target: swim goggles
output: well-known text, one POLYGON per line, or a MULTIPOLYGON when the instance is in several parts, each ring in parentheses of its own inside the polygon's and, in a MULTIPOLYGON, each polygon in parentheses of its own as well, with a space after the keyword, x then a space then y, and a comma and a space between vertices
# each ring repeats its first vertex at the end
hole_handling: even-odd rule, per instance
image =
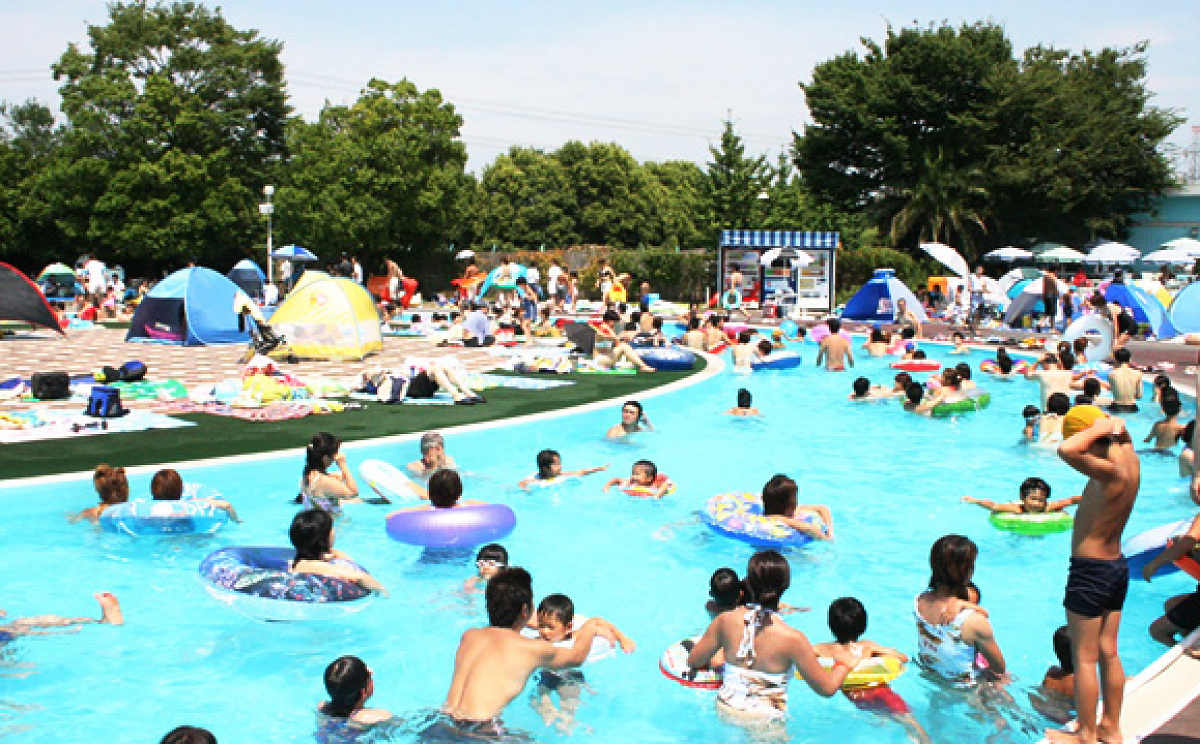
POLYGON ((492 568, 496 569, 505 567, 506 564, 500 561, 484 559, 486 560, 477 560, 476 563, 477 568, 481 571, 486 568, 492 568))

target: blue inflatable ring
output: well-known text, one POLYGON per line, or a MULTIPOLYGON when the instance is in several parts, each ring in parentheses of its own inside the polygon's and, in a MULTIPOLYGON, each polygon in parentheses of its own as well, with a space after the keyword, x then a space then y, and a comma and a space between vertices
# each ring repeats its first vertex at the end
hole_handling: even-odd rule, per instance
POLYGON ((170 500, 155 500, 142 498, 107 507, 99 516, 99 523, 103 531, 132 535, 209 534, 215 532, 228 523, 228 514, 209 503, 194 501, 190 499, 170 500))
POLYGON ((296 573, 290 570, 295 551, 291 548, 236 546, 217 550, 206 557, 199 567, 199 574, 206 588, 214 598, 252 617, 275 621, 295 621, 341 615, 359 611, 369 604, 373 595, 368 589, 356 583, 337 578, 315 574, 296 573))
MULTIPOLYGON (((702 518, 709 527, 719 534, 757 546, 770 547, 801 547, 812 541, 812 537, 792 529, 779 521, 762 516, 762 508, 760 496, 750 493, 723 493, 710 498, 702 512, 702 518)), ((800 518, 816 526, 822 526, 818 516, 809 514, 800 518)))
POLYGON ((743 300, 742 296, 739 290, 735 289, 728 289, 722 296, 722 306, 726 309, 736 309, 741 307, 743 300))
POLYGON ((802 359, 800 353, 785 351, 773 353, 765 360, 751 362, 751 367, 756 370, 765 370, 788 369, 797 367, 801 365, 802 359))
POLYGON ((653 347, 637 352, 642 361, 657 370, 691 370, 694 366, 696 357, 693 352, 676 347, 653 347))
POLYGON ((516 524, 515 514, 507 505, 498 504, 469 503, 446 509, 421 507, 399 510, 388 515, 386 519, 387 534, 394 540, 408 544, 426 547, 468 547, 501 540, 511 534, 516 524))
POLYGON ((797 323, 791 320, 785 320, 779 326, 780 330, 787 336, 793 338, 799 333, 799 327, 797 323))

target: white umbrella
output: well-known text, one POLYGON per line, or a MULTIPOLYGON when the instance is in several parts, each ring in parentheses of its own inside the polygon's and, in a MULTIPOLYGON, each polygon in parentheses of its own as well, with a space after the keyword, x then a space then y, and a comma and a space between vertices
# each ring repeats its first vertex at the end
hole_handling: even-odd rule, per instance
POLYGON ((782 247, 774 247, 763 253, 760 259, 761 266, 769 266, 782 255, 782 247))
POLYGON ((920 248, 962 278, 966 278, 970 272, 966 261, 956 250, 942 243, 933 242, 931 243, 921 243, 920 248))
POLYGON ((990 252, 985 254, 985 258, 992 260, 1007 261, 1030 258, 1034 255, 1032 252, 1011 246, 1007 246, 990 252))
POLYGON ((474 251, 467 249, 465 249, 460 251, 455 255, 455 259, 466 259, 473 258, 475 255, 474 251))
POLYGON ((1090 251, 1086 259, 1088 263, 1112 263, 1117 264, 1132 263, 1141 257, 1140 251, 1123 243, 1109 242, 1098 245, 1090 251))
POLYGON ((1176 265, 1188 265, 1194 263, 1195 259, 1187 253, 1181 250, 1175 249, 1162 249, 1143 256, 1142 260, 1147 263, 1175 264, 1176 265))
POLYGON ((805 267, 811 264, 814 260, 813 256, 803 251, 798 250, 793 258, 791 258, 791 263, 793 267, 805 267))
POLYGON ((1200 257, 1200 240, 1189 237, 1181 237, 1165 242, 1163 246, 1184 252, 1193 258, 1200 257))
POLYGON ((1080 252, 1065 246, 1060 246, 1040 254, 1037 258, 1043 261, 1062 263, 1075 262, 1081 262, 1088 258, 1088 256, 1080 252))

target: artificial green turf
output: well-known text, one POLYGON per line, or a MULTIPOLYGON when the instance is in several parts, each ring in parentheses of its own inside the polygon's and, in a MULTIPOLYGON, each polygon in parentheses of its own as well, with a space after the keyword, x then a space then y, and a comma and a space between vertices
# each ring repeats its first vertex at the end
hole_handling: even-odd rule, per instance
POLYGON ((560 375, 552 378, 575 381, 574 385, 535 391, 496 387, 483 391, 488 403, 474 406, 411 406, 368 403, 364 409, 276 422, 253 422, 205 414, 184 414, 177 417, 198 423, 193 427, 107 434, 46 441, 0 445, 0 480, 88 470, 103 462, 128 467, 251 453, 305 446, 316 431, 331 431, 346 442, 520 416, 611 398, 636 396, 639 392, 686 377, 694 372, 664 372, 630 375, 560 375))

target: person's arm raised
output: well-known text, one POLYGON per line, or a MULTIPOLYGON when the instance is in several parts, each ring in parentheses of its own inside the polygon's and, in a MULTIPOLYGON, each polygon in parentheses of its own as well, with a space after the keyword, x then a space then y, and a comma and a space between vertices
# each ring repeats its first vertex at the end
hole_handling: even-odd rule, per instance
POLYGON ((552 669, 572 668, 580 666, 588 657, 599 626, 597 619, 590 619, 574 632, 574 641, 571 647, 559 647, 546 644, 548 648, 548 655, 544 655, 542 661, 539 666, 552 669))
POLYGON ((1088 476, 1108 480, 1112 479, 1116 474, 1116 468, 1109 460, 1091 454, 1089 450, 1093 443, 1106 436, 1116 437, 1125 432, 1123 419, 1113 417, 1105 417, 1094 422, 1089 428, 1079 432, 1064 440, 1058 449, 1059 456, 1074 469, 1088 476))

